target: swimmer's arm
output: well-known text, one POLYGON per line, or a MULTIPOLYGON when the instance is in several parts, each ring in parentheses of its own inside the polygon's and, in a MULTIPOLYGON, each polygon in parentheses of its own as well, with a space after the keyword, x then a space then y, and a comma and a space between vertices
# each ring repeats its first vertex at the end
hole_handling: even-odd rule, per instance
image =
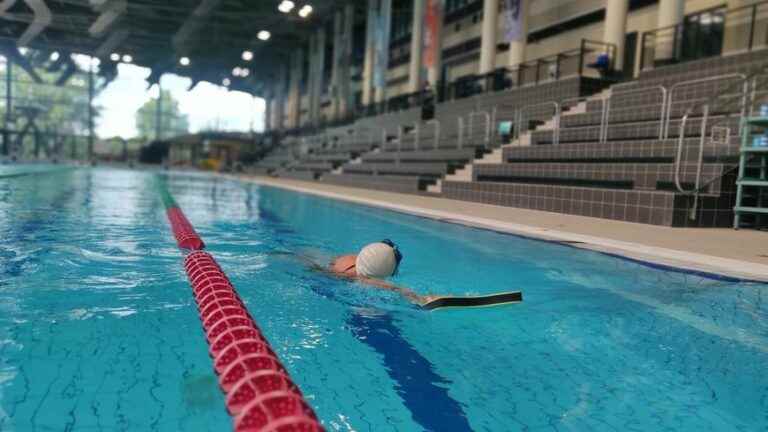
POLYGON ((272 255, 283 255, 291 257, 303 262, 306 265, 312 270, 324 273, 330 273, 328 269, 316 262, 311 258, 307 256, 298 253, 283 251, 279 251, 277 252, 273 252, 272 255))
POLYGON ((409 289, 397 286, 382 280, 363 277, 358 277, 356 280, 362 283, 384 289, 399 293, 414 303, 421 305, 428 302, 431 298, 427 296, 421 296, 409 289))

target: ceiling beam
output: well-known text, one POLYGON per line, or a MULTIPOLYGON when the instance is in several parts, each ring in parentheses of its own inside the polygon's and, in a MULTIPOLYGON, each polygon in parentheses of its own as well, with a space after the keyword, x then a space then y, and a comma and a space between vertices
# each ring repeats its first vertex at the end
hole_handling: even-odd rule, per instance
POLYGON ((46 5, 44 0, 23 0, 35 14, 33 20, 24 32, 19 38, 17 42, 18 46, 26 46, 36 37, 51 23, 53 16, 50 10, 46 5))
POLYGON ((126 28, 120 28, 113 31, 105 41, 99 45, 99 47, 95 50, 94 55, 99 58, 103 58, 107 57, 110 53, 115 51, 119 45, 125 41, 128 37, 130 35, 130 31, 126 28))
POLYGON ((127 10, 127 5, 126 0, 112 0, 94 7, 100 14, 90 27, 88 31, 91 36, 100 37, 104 35, 108 29, 120 19, 127 10))
POLYGON ((172 39, 173 44, 177 51, 183 51, 186 47, 188 41, 192 35, 199 32, 207 19, 215 8, 219 6, 223 0, 201 0, 201 3, 196 7, 192 13, 182 25, 172 39))

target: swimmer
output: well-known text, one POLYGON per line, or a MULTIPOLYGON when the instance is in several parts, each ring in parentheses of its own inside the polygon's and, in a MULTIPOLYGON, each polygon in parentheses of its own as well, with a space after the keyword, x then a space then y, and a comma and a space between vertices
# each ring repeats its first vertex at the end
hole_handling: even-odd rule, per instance
POLYGON ((428 310, 449 307, 479 307, 522 302, 522 294, 518 291, 474 297, 435 296, 422 296, 409 289, 396 286, 384 280, 396 274, 403 257, 396 244, 388 239, 378 242, 367 245, 356 255, 343 255, 332 260, 327 269, 315 267, 337 277, 358 281, 365 284, 399 293, 416 305, 428 310))
POLYGON ((403 257, 397 246, 389 238, 366 246, 356 255, 343 255, 335 258, 329 265, 327 272, 338 277, 355 280, 365 284, 399 293, 414 303, 423 306, 438 297, 432 296, 421 296, 410 290, 405 288, 398 287, 383 280, 396 274, 403 257))

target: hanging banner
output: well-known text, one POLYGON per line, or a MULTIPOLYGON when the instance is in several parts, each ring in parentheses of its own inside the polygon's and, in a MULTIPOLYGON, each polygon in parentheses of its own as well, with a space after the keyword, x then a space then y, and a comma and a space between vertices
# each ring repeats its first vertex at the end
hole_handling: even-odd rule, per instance
POLYGON ((391 0, 382 0, 379 13, 376 22, 376 27, 375 34, 376 38, 375 47, 374 87, 381 88, 386 88, 386 78, 388 69, 389 57, 390 26, 391 18, 391 0))
POLYGON ((522 0, 506 0, 506 7, 504 13, 504 41, 507 42, 520 41, 526 36, 522 34, 522 0))
POLYGON ((423 67, 429 69, 434 66, 440 50, 440 27, 442 15, 442 0, 427 0, 424 17, 424 33, 423 67))

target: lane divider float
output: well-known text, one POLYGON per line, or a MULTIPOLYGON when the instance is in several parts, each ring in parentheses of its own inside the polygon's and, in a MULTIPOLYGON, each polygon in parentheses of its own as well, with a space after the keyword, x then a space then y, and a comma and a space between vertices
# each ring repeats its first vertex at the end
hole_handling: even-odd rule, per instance
POLYGON ((205 244, 194 229, 168 190, 165 184, 162 180, 158 180, 158 190, 160 194, 166 210, 166 214, 177 242, 179 248, 191 250, 201 250, 205 248, 205 244))
POLYGON ((180 248, 193 250, 184 259, 184 267, 191 286, 211 356, 221 389, 226 394, 226 407, 233 419, 235 432, 320 432, 324 430, 312 409, 262 333, 229 279, 211 254, 201 250, 204 244, 166 189, 161 187, 169 221, 180 248), (169 204, 175 211, 170 213, 169 204))

